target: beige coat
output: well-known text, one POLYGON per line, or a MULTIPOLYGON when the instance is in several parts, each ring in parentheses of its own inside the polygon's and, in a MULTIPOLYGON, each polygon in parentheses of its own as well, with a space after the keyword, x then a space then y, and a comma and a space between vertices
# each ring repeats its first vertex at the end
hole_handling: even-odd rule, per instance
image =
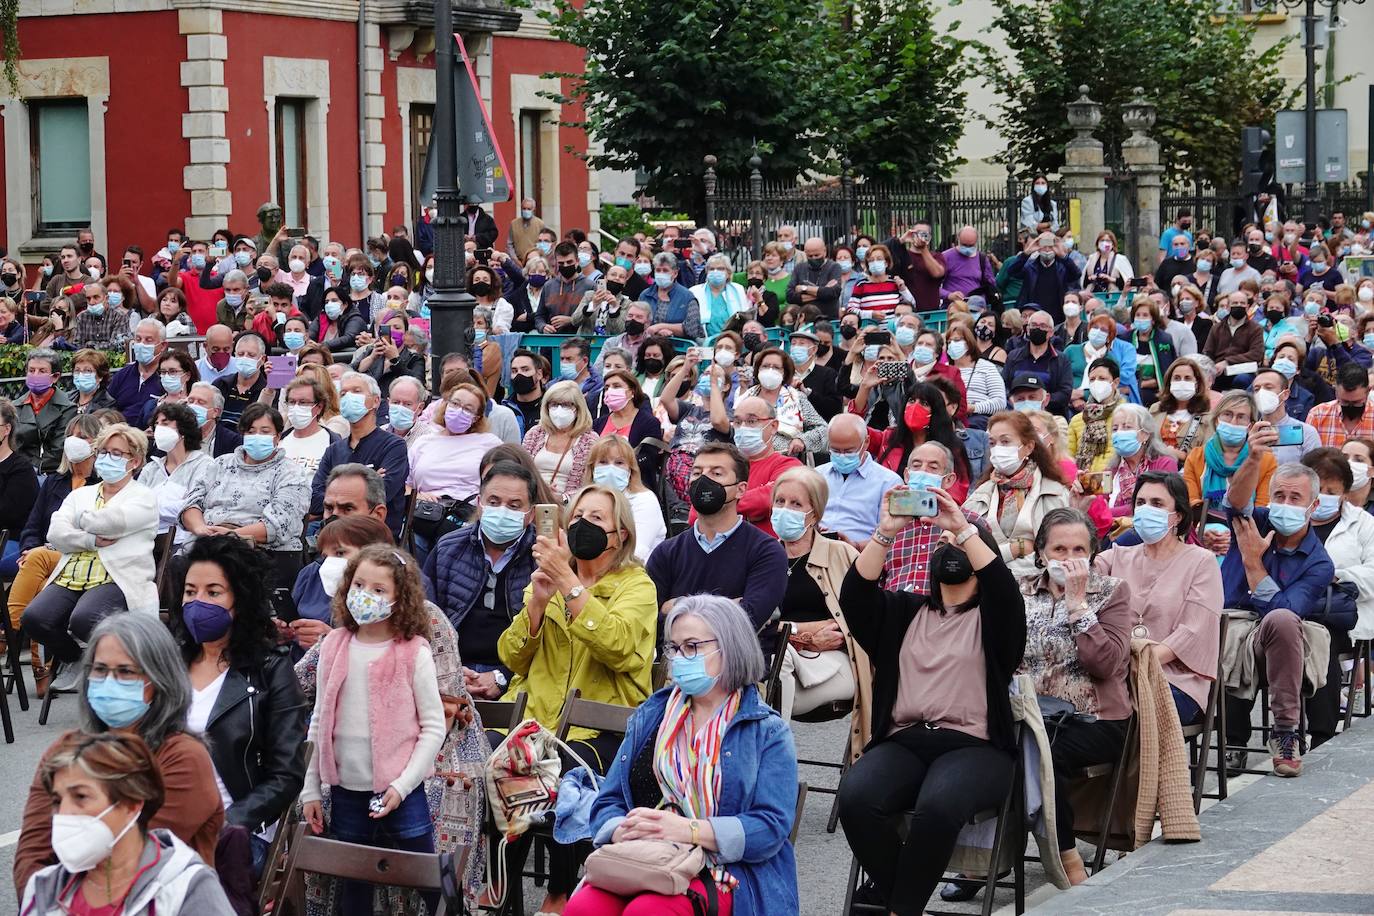
POLYGON ((873 676, 867 655, 851 636, 839 599, 842 582, 857 557, 857 551, 851 546, 841 541, 816 535, 807 562, 807 569, 825 597, 827 608, 845 637, 845 649, 853 668, 855 683, 855 707, 851 725, 851 761, 858 758, 871 736, 872 684, 873 676))
POLYGON ((1017 539, 1033 540, 1045 514, 1054 509, 1069 506, 1069 490, 1056 481, 1046 479, 1038 470, 1009 536, 999 524, 1000 510, 1000 494, 995 480, 987 479, 969 495, 964 504, 964 508, 983 517, 999 545, 1002 557, 1013 574, 1018 577, 1037 573, 1031 553, 1018 559, 1012 557, 1011 541, 1017 539))

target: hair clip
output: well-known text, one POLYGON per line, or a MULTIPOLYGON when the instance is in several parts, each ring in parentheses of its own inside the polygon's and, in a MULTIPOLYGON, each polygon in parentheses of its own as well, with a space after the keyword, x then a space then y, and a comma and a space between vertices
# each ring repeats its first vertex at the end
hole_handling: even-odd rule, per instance
POLYGON ((406 559, 401 553, 396 551, 392 551, 393 555, 399 563, 403 566, 408 565, 406 559))

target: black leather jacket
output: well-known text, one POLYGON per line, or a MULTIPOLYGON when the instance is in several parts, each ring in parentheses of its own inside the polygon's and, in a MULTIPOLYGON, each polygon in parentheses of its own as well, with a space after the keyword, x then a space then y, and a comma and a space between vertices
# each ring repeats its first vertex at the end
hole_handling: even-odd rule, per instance
POLYGON ((226 811, 226 821, 256 832, 276 821, 302 790, 306 766, 303 752, 308 708, 285 647, 271 650, 256 664, 230 668, 208 720, 204 737, 216 771, 235 803, 226 811))

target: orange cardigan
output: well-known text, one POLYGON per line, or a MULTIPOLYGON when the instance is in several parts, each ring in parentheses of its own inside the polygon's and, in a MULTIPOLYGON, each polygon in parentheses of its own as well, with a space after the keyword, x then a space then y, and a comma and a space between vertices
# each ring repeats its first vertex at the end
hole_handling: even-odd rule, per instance
MULTIPOLYGON (((1206 471, 1204 452, 1204 446, 1199 446, 1192 449, 1187 456, 1184 463, 1183 472, 1191 503, 1196 506, 1202 503, 1202 481, 1206 471)), ((1255 495, 1255 505, 1264 507, 1269 505, 1269 485, 1271 477, 1279 464, 1271 451, 1262 454, 1260 474, 1255 495)))

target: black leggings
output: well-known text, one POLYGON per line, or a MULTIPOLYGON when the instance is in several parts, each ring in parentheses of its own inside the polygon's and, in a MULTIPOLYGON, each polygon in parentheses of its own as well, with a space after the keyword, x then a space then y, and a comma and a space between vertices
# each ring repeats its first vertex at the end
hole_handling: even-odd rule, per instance
POLYGON ((870 875, 879 894, 885 896, 889 911, 899 914, 920 914, 941 880, 961 830, 977 812, 1000 808, 1010 787, 1014 764, 1013 757, 985 741, 955 730, 917 726, 905 728, 870 749, 850 768, 839 789, 840 816, 848 843, 861 866, 870 875), (914 818, 906 843, 900 842, 891 820, 894 815, 914 810, 914 818))
POLYGON ((1076 848, 1073 813, 1069 798, 1070 773, 1088 766, 1119 762, 1129 720, 1098 720, 1091 722, 1070 721, 1062 726, 1049 725, 1050 743, 1055 779, 1055 814, 1060 852, 1076 848))

